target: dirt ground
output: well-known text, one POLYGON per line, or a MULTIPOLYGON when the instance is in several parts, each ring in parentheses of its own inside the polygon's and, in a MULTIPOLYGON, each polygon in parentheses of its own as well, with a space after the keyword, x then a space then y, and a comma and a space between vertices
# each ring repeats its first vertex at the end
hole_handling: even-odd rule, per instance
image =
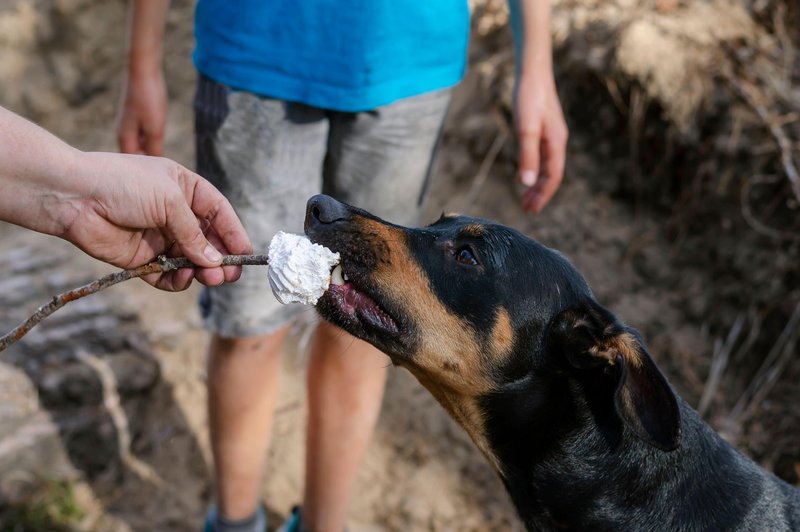
MULTIPOLYGON (((581 112, 567 109, 571 133, 566 180, 550 206, 539 217, 522 213, 509 157, 514 143, 475 104, 481 101, 482 75, 474 69, 456 92, 426 207, 430 221, 442 212, 459 211, 494 219, 514 227, 565 253, 586 276, 599 301, 645 335, 653 354, 680 393, 696 406, 705 385, 716 344, 732 321, 736 309, 717 308, 707 289, 719 283, 718 274, 701 260, 688 260, 666 223, 668 213, 642 205, 617 192, 616 184, 628 174, 628 160, 598 151, 598 136, 580 120, 581 112), (496 141, 501 156, 487 160, 496 141)), ((90 528, 110 530, 198 530, 211 496, 210 458, 206 417, 205 348, 207 337, 200 324, 196 306, 197 286, 179 294, 162 293, 136 281, 113 288, 122 305, 135 309, 159 359, 165 386, 159 387, 144 415, 144 429, 134 442, 133 451, 165 480, 158 486, 128 470, 114 480, 85 484, 80 492, 83 503, 102 516, 90 528)), ((520 527, 498 479, 465 435, 406 371, 392 369, 378 427, 360 473, 351 515, 350 530, 514 530, 520 527)), ((0 94, 0 103, 29 117, 81 149, 116 150, 113 125, 124 59, 123 2, 66 1, 62 2, 12 2, 0 9, 0 28, 16 28, 0 37, 0 76, 14 88, 0 94)), ((317 317, 309 311, 295 327, 285 352, 280 395, 264 484, 264 499, 275 525, 301 498, 305 416, 304 349, 317 317)), ((165 56, 170 102, 166 154, 191 167, 194 161, 191 104, 195 76, 191 63, 191 2, 177 1, 172 7, 165 56)), ((797 442, 800 437, 799 413, 781 411, 780 429, 766 421, 739 444, 772 470, 780 460, 789 460, 784 477, 797 484, 799 454, 770 454, 770 438, 797 442)), ((0 255, 23 244, 47 253, 54 245, 75 257, 76 264, 99 274, 109 270, 64 244, 8 226, 0 226, 0 255)), ((723 429, 724 415, 711 408, 713 425, 723 429)), ((777 391, 797 400, 798 387, 783 387, 777 391)))

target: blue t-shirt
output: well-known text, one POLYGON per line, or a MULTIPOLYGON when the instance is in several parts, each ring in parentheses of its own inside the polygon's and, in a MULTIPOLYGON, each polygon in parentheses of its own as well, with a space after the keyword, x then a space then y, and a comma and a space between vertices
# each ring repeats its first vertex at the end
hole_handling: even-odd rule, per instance
POLYGON ((193 62, 201 73, 232 88, 327 109, 343 111, 361 111, 373 109, 400 99, 451 86, 459 82, 465 71, 469 33, 469 13, 467 0, 199 0, 196 9, 195 25, 196 43, 193 62))

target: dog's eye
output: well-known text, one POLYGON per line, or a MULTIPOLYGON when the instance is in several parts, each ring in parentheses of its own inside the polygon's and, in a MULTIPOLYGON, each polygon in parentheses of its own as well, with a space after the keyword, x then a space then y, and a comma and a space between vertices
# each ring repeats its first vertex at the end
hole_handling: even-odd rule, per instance
POLYGON ((467 247, 463 247, 456 251, 455 257, 457 262, 468 265, 473 266, 477 266, 478 262, 475 257, 471 250, 467 247))

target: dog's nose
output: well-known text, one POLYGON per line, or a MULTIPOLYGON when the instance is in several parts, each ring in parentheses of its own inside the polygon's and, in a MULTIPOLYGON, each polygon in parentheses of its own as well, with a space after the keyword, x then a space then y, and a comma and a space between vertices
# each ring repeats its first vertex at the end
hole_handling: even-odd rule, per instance
POLYGON ((310 223, 320 223, 327 224, 342 220, 346 220, 350 218, 350 212, 347 205, 340 202, 329 196, 320 194, 314 196, 308 200, 306 214, 306 227, 310 223))

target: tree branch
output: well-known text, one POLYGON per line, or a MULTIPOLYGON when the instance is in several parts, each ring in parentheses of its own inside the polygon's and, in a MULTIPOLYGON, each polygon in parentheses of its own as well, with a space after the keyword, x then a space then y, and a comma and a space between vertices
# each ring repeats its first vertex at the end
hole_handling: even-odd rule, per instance
MULTIPOLYGON (((154 273, 165 273, 181 268, 193 268, 198 267, 184 257, 169 258, 161 255, 157 260, 134 269, 124 270, 104 276, 87 284, 56 296, 49 302, 39 307, 36 312, 7 334, 0 338, 0 352, 19 340, 41 321, 70 302, 94 293, 127 280, 154 273)), ((267 255, 228 255, 223 257, 222 266, 235 265, 268 265, 267 255)))

